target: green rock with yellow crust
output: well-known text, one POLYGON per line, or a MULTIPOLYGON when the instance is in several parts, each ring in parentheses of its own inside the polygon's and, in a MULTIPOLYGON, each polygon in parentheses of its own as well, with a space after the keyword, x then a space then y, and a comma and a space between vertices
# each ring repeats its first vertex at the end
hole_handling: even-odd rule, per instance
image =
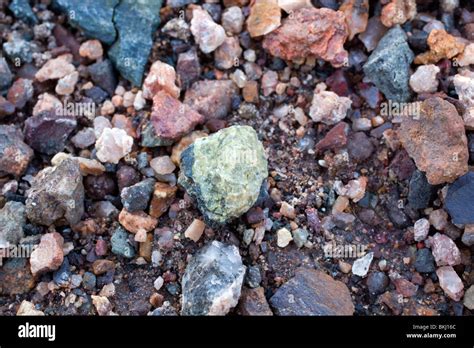
POLYGON ((196 200, 200 210, 209 224, 223 224, 232 219, 240 216, 246 212, 254 205, 258 198, 261 190, 262 184, 268 175, 267 162, 262 144, 258 139, 255 130, 248 126, 233 126, 222 130, 208 137, 198 139, 181 154, 181 172, 178 183, 185 188, 188 194, 196 200))

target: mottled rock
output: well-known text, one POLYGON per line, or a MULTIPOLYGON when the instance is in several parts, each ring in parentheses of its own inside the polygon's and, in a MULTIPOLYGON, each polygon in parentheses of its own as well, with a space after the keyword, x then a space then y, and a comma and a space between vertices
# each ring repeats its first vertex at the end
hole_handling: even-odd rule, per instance
POLYGON ((124 208, 131 212, 142 210, 146 210, 150 201, 151 196, 154 190, 155 183, 155 179, 148 178, 134 185, 126 187, 121 191, 121 200, 124 208))
POLYGON ((112 252, 117 255, 128 258, 132 258, 135 254, 135 250, 133 246, 129 240, 129 234, 122 227, 118 227, 114 232, 111 238, 112 252))
POLYGON ((12 0, 8 8, 13 13, 15 17, 31 25, 37 24, 38 20, 31 7, 28 0, 12 0))
POLYGON ((471 310, 474 310, 474 285, 471 285, 467 291, 465 293, 463 302, 464 306, 471 310))
POLYGON ((273 314, 265 297, 264 289, 263 287, 259 287, 252 289, 243 286, 239 302, 238 309, 238 314, 245 316, 272 316, 273 314))
POLYGON ((103 55, 103 51, 102 44, 97 40, 88 40, 81 44, 79 51, 80 56, 87 58, 91 60, 96 60, 102 57, 103 55))
POLYGON ((23 300, 20 305, 17 311, 16 315, 19 316, 45 316, 44 312, 41 311, 36 309, 35 305, 33 303, 26 300, 23 300))
POLYGON ((181 282, 182 288, 182 315, 224 315, 228 313, 230 309, 236 306, 238 302, 245 273, 245 266, 243 266, 238 250, 235 246, 223 244, 217 241, 214 241, 198 251, 189 262, 187 266, 181 282))
POLYGON ((201 73, 201 68, 198 55, 196 49, 191 49, 186 52, 179 54, 177 64, 177 71, 179 83, 179 86, 184 89, 187 90, 194 82, 198 80, 201 73))
POLYGON ((31 253, 30 261, 31 269, 32 274, 35 275, 55 270, 59 268, 63 262, 64 257, 63 250, 63 246, 64 240, 62 236, 56 232, 48 233, 42 236, 40 243, 36 249, 31 253))
POLYGON ((430 51, 421 54, 416 57, 414 61, 415 64, 434 64, 441 60, 445 58, 450 59, 464 52, 465 45, 459 39, 449 34, 444 30, 440 29, 440 30, 431 30, 427 41, 430 48, 430 51))
POLYGON ((249 126, 233 126, 222 130, 208 137, 198 139, 181 154, 181 171, 179 182, 191 196, 195 198, 199 208, 206 220, 218 223, 224 223, 233 218, 238 217, 250 209, 259 196, 262 183, 267 176, 267 162, 262 144, 258 140, 256 132, 249 126))
POLYGON ((304 268, 300 268, 295 271, 295 276, 279 288, 269 301, 276 315, 295 315, 299 316, 310 315, 352 315, 354 311, 354 306, 348 288, 344 283, 335 280, 330 276, 320 271, 304 268))
POLYGON ((191 34, 189 25, 184 19, 179 17, 180 18, 173 18, 166 23, 161 30, 162 30, 162 32, 174 38, 176 38, 184 41, 188 41, 188 38, 189 40, 191 34))
POLYGON ((195 8, 193 11, 193 17, 191 21, 191 31, 195 39, 195 40, 202 52, 207 53, 211 53, 223 43, 226 37, 225 31, 223 27, 215 23, 212 18, 207 11, 200 8, 195 8))
POLYGON ((448 187, 448 192, 445 201, 445 208, 451 217, 454 223, 459 224, 470 224, 474 223, 474 213, 471 208, 473 203, 474 193, 474 172, 469 172, 456 180, 453 184, 448 187))
POLYGON ((166 212, 170 206, 173 201, 177 191, 177 186, 171 186, 165 183, 157 182, 154 187, 153 195, 151 200, 149 213, 153 218, 158 218, 166 212))
POLYGON ((319 91, 313 95, 312 105, 309 114, 314 122, 321 122, 328 125, 333 125, 339 122, 345 118, 347 114, 347 112, 350 108, 352 103, 351 99, 344 97, 339 97, 336 93, 329 91, 319 91))
POLYGON ((290 16, 283 20, 282 26, 265 36, 263 43, 263 47, 273 55, 287 60, 291 60, 305 58, 309 56, 314 56, 329 62, 335 67, 340 67, 348 62, 348 52, 344 49, 343 45, 347 38, 348 34, 348 30, 343 13, 324 8, 319 9, 313 8, 303 8, 296 11, 290 16))
POLYGON ((73 93, 79 78, 79 73, 76 71, 73 72, 59 79, 55 89, 55 92, 59 95, 69 95, 73 93))
POLYGON ((421 241, 425 240, 428 235, 430 226, 430 224, 428 220, 424 218, 417 220, 414 225, 414 240, 417 241, 421 241))
POLYGON ((133 138, 128 135, 124 130, 117 128, 105 128, 98 139, 95 146, 97 151, 96 155, 101 162, 118 163, 120 159, 127 155, 131 151, 133 143, 133 138))
POLYGON ((470 224, 469 224, 465 226, 463 235, 462 236, 462 243, 463 243, 468 246, 470 246, 474 245, 474 225, 470 224))
POLYGON ((39 82, 43 82, 52 79, 59 79, 64 77, 74 72, 76 68, 72 64, 72 54, 65 54, 56 58, 48 60, 35 75, 35 77, 39 82))
POLYGON ((368 289, 371 294, 376 295, 383 293, 389 284, 389 279, 385 274, 384 272, 371 272, 367 278, 366 284, 368 289))
POLYGON ((352 40, 357 34, 362 33, 366 30, 368 22, 369 14, 369 0, 345 0, 338 10, 344 13, 349 33, 349 40, 352 40))
POLYGON ((392 0, 383 7, 381 14, 381 22, 387 27, 391 27, 398 24, 403 24, 414 19, 417 13, 417 7, 416 0, 392 0))
POLYGON ((21 239, 24 235, 23 227, 26 222, 26 212, 25 207, 22 203, 13 201, 8 201, 0 211, 0 249, 9 245, 17 245, 21 239))
POLYGON ((33 180, 31 188, 28 192, 26 203, 27 215, 29 220, 34 223, 48 226, 57 223, 63 223, 65 219, 69 224, 73 225, 79 222, 84 212, 84 187, 82 181, 82 177, 78 162, 72 159, 68 158, 59 163, 57 167, 48 167, 40 171, 33 180))
MULTIPOLYGON (((140 237, 143 235, 143 232, 150 232, 156 227, 158 220, 148 215, 142 211, 130 212, 123 208, 119 215, 119 221, 122 226, 128 231, 140 237)), ((144 242, 144 240, 140 240, 140 242, 144 242)))
POLYGON ((173 67, 169 65, 158 60, 159 61, 154 62, 150 68, 150 70, 143 84, 143 94, 144 98, 151 100, 158 92, 162 90, 166 92, 171 96, 175 98, 179 98, 180 93, 180 89, 175 85, 176 77, 176 73, 173 67))
POLYGON ((171 159, 175 165, 180 166, 180 161, 181 153, 190 145, 196 140, 203 137, 206 137, 208 134, 202 131, 194 131, 180 139, 180 141, 173 146, 172 150, 171 159))
POLYGON ((200 239, 203 233, 206 226, 204 222, 198 219, 194 219, 192 223, 188 227, 185 232, 185 237, 190 239, 196 242, 200 239))
POLYGON ((33 276, 31 273, 29 261, 25 258, 11 258, 6 260, 0 270, 0 295, 7 295, 9 296, 27 293, 35 287, 35 281, 33 276))
POLYGON ((437 97, 426 99, 420 106, 420 114, 406 117, 402 120, 399 132, 401 142, 410 156, 415 162, 418 169, 425 172, 429 183, 435 185, 453 181, 467 172, 467 162, 469 156, 467 146, 467 139, 465 135, 464 126, 462 119, 458 114, 456 109, 452 104, 437 97))
POLYGON ((368 21, 367 27, 364 33, 359 34, 359 38, 366 48, 368 52, 373 51, 377 46, 380 40, 385 34, 388 28, 383 25, 380 20, 380 17, 376 16, 372 16, 368 21))
POLYGON ((224 70, 229 69, 239 64, 239 59, 242 53, 242 49, 240 46, 239 39, 236 37, 227 37, 224 41, 214 52, 214 58, 216 67, 224 70))
POLYGON ((419 66, 414 74, 410 78, 409 84, 413 91, 417 93, 433 93, 437 91, 438 87, 438 82, 437 75, 440 71, 440 68, 435 65, 431 64, 429 65, 425 65, 419 66))
POLYGON ((436 273, 439 279, 440 286, 443 290, 449 297, 455 301, 460 301, 464 293, 464 286, 460 278, 451 266, 439 267, 436 273))
POLYGON ((28 145, 23 142, 23 135, 20 130, 12 125, 0 125, 0 175, 9 174, 19 176, 23 174, 32 158, 33 158, 33 150, 28 145))
POLYGON ((75 134, 71 139, 71 141, 77 148, 84 149, 94 144, 96 140, 95 133, 93 128, 87 127, 89 128, 84 128, 75 134))
POLYGON ((22 78, 18 78, 13 84, 9 90, 7 96, 8 101, 14 105, 17 109, 21 109, 25 106, 28 101, 32 99, 34 91, 33 84, 32 80, 22 78))
POLYGON ((453 266, 457 265, 461 263, 461 254, 459 250, 453 240, 444 234, 436 233, 434 236, 429 238, 429 242, 431 246, 432 252, 437 265, 440 266, 453 266))
POLYGON ((247 20, 247 29, 252 37, 256 37, 261 36, 268 34, 276 29, 280 26, 281 22, 281 11, 278 5, 278 0, 257 0, 252 3, 250 10, 250 14, 247 20))

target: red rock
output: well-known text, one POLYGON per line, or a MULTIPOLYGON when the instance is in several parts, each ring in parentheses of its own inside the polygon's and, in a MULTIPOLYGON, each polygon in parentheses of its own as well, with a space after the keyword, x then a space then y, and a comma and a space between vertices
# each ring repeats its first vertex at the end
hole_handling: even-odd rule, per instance
POLYGON ((19 176, 24 173, 34 154, 32 149, 28 145, 23 142, 23 136, 20 130, 12 125, 0 125, 0 175, 9 174, 19 176))
POLYGON ((403 278, 398 278, 393 280, 393 282, 396 288, 397 292, 403 296, 404 297, 411 297, 415 296, 418 289, 418 286, 407 280, 403 278))
POLYGON ((240 315, 247 316, 272 316, 273 314, 271 310, 265 297, 264 290, 262 287, 252 289, 244 287, 241 292, 241 296, 237 310, 240 315))
POLYGON ((198 55, 195 49, 190 49, 189 51, 179 54, 176 68, 178 76, 178 83, 181 88, 187 90, 191 84, 198 80, 201 73, 201 68, 198 55))
POLYGON ((58 269, 61 265, 63 261, 64 256, 63 251, 63 246, 64 240, 62 236, 56 232, 48 233, 42 236, 40 243, 36 249, 31 253, 30 262, 31 267, 31 271, 33 275, 37 275, 46 272, 52 271, 58 269))
POLYGON ((425 172, 428 180, 430 184, 436 185, 448 182, 450 183, 467 172, 468 170, 467 162, 469 157, 463 119, 459 115, 455 107, 448 102, 438 97, 426 99, 421 105, 419 117, 403 117, 399 131, 400 139, 407 152, 414 161, 418 169, 425 172))
POLYGON ((409 179, 416 168, 415 164, 413 162, 405 150, 401 149, 395 155, 390 164, 389 169, 392 170, 396 177, 400 180, 404 180, 409 179))
POLYGON ((461 279, 460 278, 451 266, 445 266, 439 268, 436 272, 440 282, 440 286, 443 290, 449 297, 455 301, 460 301, 464 294, 464 287, 461 279))
POLYGON ((180 94, 180 89, 175 85, 176 77, 176 73, 173 67, 169 65, 158 60, 159 61, 154 62, 150 68, 150 70, 143 84, 143 97, 147 99, 152 99, 158 92, 163 90, 173 97, 178 99, 180 94))
POLYGON ((20 78, 15 81, 8 91, 7 97, 8 101, 12 103, 18 109, 23 108, 26 104, 33 96, 34 90, 32 81, 28 79, 20 78))
POLYGON ((195 126, 204 122, 204 117, 187 105, 182 103, 165 92, 160 90, 153 99, 153 106, 151 116, 151 122, 155 130, 155 134, 162 139, 176 141, 194 129, 195 126))
POLYGON ((399 24, 403 24, 414 19, 417 13, 417 7, 416 0, 391 0, 391 2, 383 7, 381 14, 381 20, 384 25, 389 28, 395 25, 399 24))
POLYGON ((349 33, 349 40, 352 40, 357 34, 362 33, 366 30, 368 21, 369 13, 369 0, 345 0, 343 4, 340 6, 339 10, 345 14, 346 22, 348 27, 349 33))
POLYGON ((347 135, 349 128, 348 124, 344 122, 341 122, 336 125, 326 134, 324 138, 319 141, 316 145, 316 152, 323 152, 327 150, 333 150, 344 147, 347 143, 347 135))
POLYGON ((431 246, 433 256, 438 266, 453 266, 457 265, 461 263, 461 254, 458 248, 451 238, 443 234, 437 233, 433 237, 429 237, 429 242, 431 246))
POLYGON ((343 46, 348 36, 348 30, 345 18, 344 13, 324 8, 319 9, 313 8, 303 8, 295 12, 284 20, 282 26, 273 32, 264 37, 263 47, 273 55, 288 60, 299 59, 314 56, 329 62, 335 67, 342 67, 348 60, 348 53, 343 46))

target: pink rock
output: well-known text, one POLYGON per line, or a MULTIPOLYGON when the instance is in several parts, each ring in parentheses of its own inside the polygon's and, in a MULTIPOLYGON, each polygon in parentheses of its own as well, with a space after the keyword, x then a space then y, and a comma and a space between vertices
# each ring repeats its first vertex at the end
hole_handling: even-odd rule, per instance
POLYGON ((75 67, 71 64, 72 60, 72 54, 65 54, 53 59, 52 59, 45 63, 40 70, 36 73, 35 77, 39 82, 43 82, 47 80, 54 79, 59 79, 75 71, 75 67))
POLYGON ((381 15, 381 20, 384 25, 389 28, 395 25, 400 24, 400 25, 415 18, 417 11, 417 7, 416 0, 391 0, 391 2, 383 7, 381 15))
POLYGON ((278 5, 278 0, 255 0, 252 5, 250 10, 250 14, 247 21, 247 28, 252 38, 268 34, 276 29, 280 26, 281 22, 281 11, 278 5))
POLYGON ((202 52, 207 53, 213 52, 217 48, 223 43, 226 37, 225 31, 223 27, 215 23, 212 19, 208 12, 200 8, 195 8, 193 11, 193 17, 191 21, 191 31, 194 37, 196 42, 199 46, 202 52))
POLYGON ((63 251, 63 246, 64 240, 62 236, 56 232, 48 233, 42 236, 40 243, 36 249, 32 253, 30 259, 31 272, 34 275, 55 270, 59 268, 63 261, 64 256, 63 251))
POLYGON ((91 60, 96 60, 102 57, 103 55, 103 50, 101 42, 98 40, 88 40, 81 44, 79 51, 80 56, 87 58, 91 60))
POLYGON ((461 263, 461 255, 459 250, 455 243, 448 236, 438 233, 436 233, 433 237, 429 238, 430 246, 431 244, 432 253, 438 266, 445 266, 447 265, 452 266, 457 265, 461 263))
POLYGON ((214 51, 215 63, 216 67, 220 69, 229 69, 235 66, 239 66, 239 59, 242 53, 242 49, 240 46, 238 37, 227 37, 223 43, 214 51))
POLYGON ((264 74, 261 81, 262 85, 261 85, 263 92, 264 96, 268 96, 275 91, 276 87, 278 83, 278 75, 275 71, 269 70, 264 73, 264 74))
POLYGON ((321 122, 328 125, 332 125, 337 123, 343 120, 346 116, 347 112, 350 108, 352 103, 351 99, 344 97, 339 97, 336 93, 329 91, 321 91, 314 94, 309 114, 314 122, 321 122))
POLYGON ((340 122, 331 129, 329 131, 316 145, 316 151, 323 152, 327 150, 332 150, 337 149, 343 147, 347 144, 347 134, 350 127, 344 122, 340 122))
POLYGON ((18 109, 23 108, 26 104, 33 96, 34 90, 32 81, 28 79, 20 78, 15 81, 8 91, 7 97, 8 101, 12 103, 18 109))
POLYGON ((97 158, 102 162, 107 162, 116 164, 125 156, 131 151, 133 144, 133 138, 128 135, 124 130, 117 128, 105 128, 102 132, 100 136, 95 145, 97 152, 97 158))
POLYGON ((176 73, 173 67, 169 65, 158 60, 153 63, 143 85, 143 94, 144 98, 151 100, 159 91, 163 90, 175 98, 179 98, 180 93, 180 89, 175 85, 176 77, 176 73))
POLYGON ((455 301, 460 301, 464 294, 464 287, 461 279, 460 278, 451 266, 445 266, 439 268, 436 272, 439 279, 440 286, 443 290, 449 297, 455 301))

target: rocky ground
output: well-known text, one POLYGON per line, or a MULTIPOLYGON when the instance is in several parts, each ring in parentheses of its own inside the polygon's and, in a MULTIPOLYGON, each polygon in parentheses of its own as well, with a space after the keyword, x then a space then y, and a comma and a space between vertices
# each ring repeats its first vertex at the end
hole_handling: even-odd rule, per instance
POLYGON ((0 315, 472 315, 474 308, 474 170, 474 4, 467 0, 237 0, 209 1, 177 0, 138 2, 130 0, 0 0, 0 246, 4 252, 0 272, 0 315), (13 254, 25 250, 27 258, 13 254))

